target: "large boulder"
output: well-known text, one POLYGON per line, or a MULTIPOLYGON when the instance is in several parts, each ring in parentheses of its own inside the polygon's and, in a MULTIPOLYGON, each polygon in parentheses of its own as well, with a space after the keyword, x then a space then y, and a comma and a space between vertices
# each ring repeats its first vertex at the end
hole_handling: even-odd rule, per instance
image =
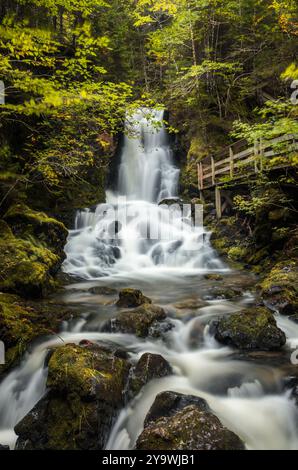
POLYGON ((125 288, 127 289, 122 289, 119 293, 119 299, 116 304, 118 307, 129 308, 134 308, 140 306, 144 304, 149 304, 153 302, 148 298, 149 297, 144 296, 140 290, 129 288, 125 288))
POLYGON ((168 376, 172 374, 172 369, 170 365, 161 355, 157 354, 145 353, 141 357, 134 368, 130 376, 129 387, 130 395, 134 396, 138 394, 144 385, 145 386, 151 380, 160 378, 168 376))
POLYGON ((224 317, 218 320, 213 321, 210 326, 210 331, 219 342, 239 349, 254 350, 277 350, 284 346, 286 342, 286 336, 284 332, 278 328, 273 314, 265 308, 258 308, 247 310, 224 317))
POLYGON ((0 374, 8 369, 17 362, 28 347, 30 343, 39 337, 56 333, 60 330, 61 322, 69 319, 73 317, 75 312, 66 305, 62 305, 52 301, 43 302, 38 300, 32 301, 25 300, 15 295, 4 293, 0 293, 0 338, 5 344, 5 364, 0 365, 0 374))
POLYGON ((62 260, 60 256, 44 246, 42 242, 33 238, 24 239, 16 238, 11 229, 3 220, 0 220, 0 263, 1 267, 0 290, 20 294, 25 297, 39 297, 48 292, 52 287, 54 283, 53 276, 59 268, 62 260))
POLYGON ((60 256, 64 258, 64 248, 68 233, 64 224, 42 212, 38 212, 29 208, 29 207, 22 203, 18 203, 10 207, 4 216, 4 220, 10 225, 15 236, 24 239, 33 237, 46 245, 51 250, 60 256))
POLYGON ((284 262, 276 264, 265 278, 260 285, 260 293, 267 306, 271 309, 285 315, 292 315, 298 312, 298 269, 294 261, 290 261, 286 263, 284 262))
POLYGON ((118 412, 124 405, 125 393, 130 366, 123 351, 113 350, 105 346, 100 346, 86 342, 84 347, 70 344, 56 350, 52 355, 49 362, 49 373, 47 383, 48 393, 16 427, 15 431, 18 436, 17 449, 68 450, 100 450, 104 448, 113 424, 118 412))
POLYGON ((145 337, 149 335, 151 329, 159 322, 165 320, 166 314, 162 308, 158 306, 150 304, 144 304, 137 308, 119 313, 116 317, 106 322, 101 330, 109 332, 117 332, 133 334, 139 337, 145 337))
POLYGON ((211 411, 206 401, 201 398, 183 395, 172 392, 164 392, 158 395, 147 416, 145 422, 145 428, 137 440, 136 449, 141 450, 161 450, 165 451, 176 450, 240 450, 244 449, 244 445, 238 436, 223 426, 219 420, 211 411))

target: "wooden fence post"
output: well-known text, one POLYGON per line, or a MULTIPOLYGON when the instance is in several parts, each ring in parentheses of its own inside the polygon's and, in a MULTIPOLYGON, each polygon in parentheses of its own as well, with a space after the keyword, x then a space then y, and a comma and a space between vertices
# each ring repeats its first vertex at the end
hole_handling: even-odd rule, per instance
POLYGON ((259 143, 259 153, 260 169, 261 173, 263 170, 264 163, 263 158, 264 160, 264 154, 263 143, 262 138, 260 138, 259 143))
POLYGON ((255 173, 258 173, 258 157, 259 153, 258 148, 259 146, 258 141, 257 139, 254 143, 254 165, 255 173))
POLYGON ((215 157, 211 156, 211 163, 212 179, 212 184, 214 187, 215 183, 215 165, 214 158, 215 157))
POLYGON ((229 148, 230 160, 230 177, 233 178, 234 174, 234 153, 232 147, 229 148))
POLYGON ((219 220, 222 216, 222 211, 221 196, 221 192, 220 190, 216 185, 215 190, 215 196, 216 214, 216 215, 219 220))

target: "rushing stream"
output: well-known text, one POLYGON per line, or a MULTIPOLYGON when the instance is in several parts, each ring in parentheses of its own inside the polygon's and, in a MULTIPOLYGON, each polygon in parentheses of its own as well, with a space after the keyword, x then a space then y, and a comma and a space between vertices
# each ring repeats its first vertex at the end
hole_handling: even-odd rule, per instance
MULTIPOLYGON (((209 334, 208 325, 213 318, 235 312, 252 303, 253 299, 249 291, 252 280, 249 275, 233 272, 223 264, 209 243, 209 235, 201 225, 192 225, 190 212, 183 216, 175 209, 169 218, 165 207, 157 205, 160 201, 176 197, 180 171, 175 167, 164 127, 156 127, 147 118, 144 110, 135 115, 133 121, 127 123, 129 134, 125 139, 119 170, 118 192, 107 192, 107 203, 100 205, 94 210, 87 210, 77 213, 75 229, 70 232, 66 250, 67 258, 63 268, 65 272, 83 280, 66 287, 60 299, 80 312, 80 317, 63 324, 59 335, 41 339, 26 354, 21 364, 4 379, 0 386, 0 443, 14 446, 16 439, 14 427, 32 408, 45 393, 47 373, 46 356, 50 349, 66 343, 79 343, 82 339, 113 342, 127 349, 134 363, 146 352, 161 354, 173 367, 175 375, 150 382, 133 401, 122 410, 109 437, 107 449, 132 449, 143 427, 144 419, 157 394, 162 391, 171 390, 205 398, 222 423, 241 437, 249 449, 298 449, 298 412, 294 403, 282 389, 281 382, 283 374, 279 366, 265 356, 264 361, 247 359, 229 348, 220 346, 209 334), (165 309, 174 326, 164 339, 140 339, 131 335, 100 332, 105 319, 115 316, 117 309, 115 302, 117 294, 101 292, 97 293, 95 287, 119 288, 126 286, 139 288, 165 309), (220 271, 224 278, 224 285, 240 288, 239 296, 232 301, 225 300, 213 281, 206 279, 203 274, 220 271), (160 230, 159 234, 150 234, 158 226, 160 230)), ((298 325, 288 319, 277 315, 278 324, 287 334, 287 344, 281 360, 289 361, 289 350, 298 346, 298 325)), ((153 116, 158 123, 162 122, 162 112, 155 111, 153 116)))

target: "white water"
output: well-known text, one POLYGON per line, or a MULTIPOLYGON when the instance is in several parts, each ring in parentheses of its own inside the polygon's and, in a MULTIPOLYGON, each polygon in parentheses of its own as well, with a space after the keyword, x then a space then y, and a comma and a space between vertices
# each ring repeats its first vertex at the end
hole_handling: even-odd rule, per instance
MULTIPOLYGON (((78 343, 85 339, 96 342, 109 341, 124 347, 131 351, 131 361, 136 362, 145 351, 163 355, 172 365, 175 375, 150 382, 142 391, 139 396, 122 411, 111 433, 107 448, 122 450, 133 448, 137 438, 142 430, 145 417, 157 394, 167 390, 199 396, 206 399, 214 413, 221 419, 222 423, 241 437, 244 441, 248 449, 298 449, 298 432, 297 427, 298 413, 294 403, 284 394, 279 396, 278 389, 279 373, 273 368, 234 360, 230 357, 233 351, 228 348, 221 348, 209 335, 206 327, 204 342, 200 349, 194 350, 188 345, 194 320, 184 323, 179 320, 174 320, 175 328, 167 334, 166 342, 157 339, 141 340, 131 335, 102 333, 95 331, 88 331, 88 322, 80 326, 80 320, 67 331, 67 325, 59 336, 47 339, 26 355, 20 367, 11 372, 0 386, 0 442, 13 447, 17 437, 14 432, 14 427, 42 397, 46 390, 47 369, 44 364, 49 349, 68 343, 78 343), (264 392, 267 387, 272 390, 269 394, 264 392)), ((211 305, 209 316, 214 317, 214 307, 211 305)))
MULTIPOLYGON (((75 323, 64 324, 60 335, 45 340, 27 353, 20 366, 9 374, 0 386, 0 443, 14 446, 16 439, 14 427, 30 410, 45 393, 47 373, 45 361, 49 349, 68 343, 78 343, 84 339, 101 342, 110 341, 128 348, 134 363, 145 352, 160 353, 171 363, 175 375, 150 382, 141 392, 139 396, 122 411, 109 437, 108 449, 129 449, 134 447, 137 438, 142 430, 144 419, 157 394, 168 389, 205 398, 214 412, 228 428, 232 430, 243 439, 248 449, 298 449, 297 408, 286 394, 280 394, 280 373, 278 369, 233 359, 231 349, 220 347, 208 333, 208 323, 212 318, 239 310, 243 305, 224 301, 210 302, 202 309, 194 309, 197 318, 187 321, 173 320, 175 328, 167 334, 166 342, 159 339, 143 340, 130 335, 99 333, 102 321, 100 305, 94 314, 94 300, 84 295, 84 316, 75 323), (202 323, 205 334, 197 348, 192 347, 190 339, 198 321, 202 323)), ((131 215, 127 224, 121 229, 121 239, 109 239, 109 228, 116 221, 115 213, 106 213, 107 205, 99 205, 94 213, 87 210, 77 214, 76 229, 71 232, 66 250, 67 254, 64 271, 88 280, 109 279, 112 286, 118 280, 130 283, 143 280, 157 293, 162 289, 177 290, 177 302, 181 291, 193 282, 193 292, 200 290, 200 274, 212 270, 228 272, 211 248, 204 227, 191 227, 189 221, 182 221, 178 214, 170 222, 166 219, 164 210, 156 205, 160 199, 176 196, 178 171, 173 164, 164 128, 156 130, 144 119, 143 112, 134 116, 138 122, 133 125, 134 138, 126 137, 121 162, 117 194, 108 193, 108 199, 118 211, 117 217, 129 209, 131 215), (148 221, 148 214, 152 212, 153 225, 161 221, 162 227, 173 235, 171 240, 160 238, 151 241, 139 237, 148 221)), ((289 348, 295 347, 298 337, 297 325, 283 317, 278 317, 279 325, 287 334, 289 348)), ((107 306, 109 315, 115 315, 115 307, 107 306)), ((73 293, 74 303, 78 302, 79 296, 73 293)), ((156 112, 155 117, 160 121, 162 113, 156 112)))
POLYGON ((202 226, 192 224, 190 211, 183 214, 183 219, 177 207, 169 211, 157 205, 159 201, 177 196, 179 171, 174 165, 171 151, 165 129, 162 123, 162 111, 149 111, 159 127, 154 126, 147 116, 148 110, 141 110, 127 122, 127 129, 130 133, 125 138, 119 171, 118 189, 117 193, 107 192, 107 204, 100 204, 93 213, 89 210, 82 211, 77 214, 75 230, 71 231, 66 249, 67 259, 64 264, 64 272, 86 279, 99 279, 104 276, 138 279, 140 275, 153 280, 158 276, 176 274, 180 275, 226 269, 216 256, 209 243, 209 235, 202 226), (121 222, 120 230, 115 235, 113 228, 121 222))

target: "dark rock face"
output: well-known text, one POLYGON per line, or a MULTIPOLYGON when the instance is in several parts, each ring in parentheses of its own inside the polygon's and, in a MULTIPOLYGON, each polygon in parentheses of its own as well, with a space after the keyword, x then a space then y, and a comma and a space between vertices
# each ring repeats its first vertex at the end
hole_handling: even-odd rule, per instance
POLYGON ((117 303, 115 304, 119 307, 128 308, 133 308, 138 307, 144 304, 151 304, 152 302, 148 297, 144 296, 140 290, 127 288, 122 290, 119 293, 119 299, 117 303))
POLYGON ((297 408, 298 406, 298 377, 292 376, 294 377, 288 377, 284 378, 283 383, 284 389, 286 390, 290 390, 290 397, 295 401, 297 408))
POLYGON ((130 366, 127 360, 105 347, 87 343, 85 347, 70 344, 56 350, 52 355, 49 362, 49 372, 47 384, 49 392, 17 426, 15 430, 19 437, 17 443, 17 449, 68 450, 99 450, 104 448, 112 426, 119 410, 124 404, 124 392, 127 383, 130 366))
POLYGON ((241 349, 254 350, 277 350, 286 344, 286 335, 278 328, 273 314, 265 308, 257 308, 253 310, 248 310, 228 316, 216 321, 211 322, 210 331, 220 343, 241 349))
POLYGON ((161 206, 163 205, 166 206, 170 207, 175 205, 180 207, 178 208, 182 209, 183 207, 183 201, 179 198, 171 197, 173 198, 167 198, 160 201, 158 205, 161 206))
POLYGON ((172 374, 172 369, 170 365, 161 355, 156 354, 144 353, 136 365, 131 376, 129 386, 131 396, 137 395, 140 391, 142 387, 152 380, 168 376, 172 374))
POLYGON ((163 417, 169 417, 182 410, 188 406, 194 405, 202 411, 209 411, 209 407, 207 402, 203 399, 199 397, 189 395, 185 395, 178 393, 170 391, 165 391, 167 392, 162 392, 156 396, 155 400, 146 417, 144 424, 146 428, 150 423, 155 421, 163 417))
POLYGON ((157 306, 149 304, 144 304, 139 307, 132 310, 122 312, 113 319, 108 321, 103 327, 103 331, 112 332, 119 332, 124 333, 133 334, 139 337, 146 337, 150 332, 151 327, 158 322, 165 321, 166 315, 163 309, 157 306))
POLYGON ((145 428, 137 440, 136 449, 139 450, 244 450, 244 445, 238 436, 224 427, 216 416, 213 415, 206 401, 200 398, 196 397, 177 394, 173 392, 165 392, 158 395, 147 416, 145 422, 145 428))

